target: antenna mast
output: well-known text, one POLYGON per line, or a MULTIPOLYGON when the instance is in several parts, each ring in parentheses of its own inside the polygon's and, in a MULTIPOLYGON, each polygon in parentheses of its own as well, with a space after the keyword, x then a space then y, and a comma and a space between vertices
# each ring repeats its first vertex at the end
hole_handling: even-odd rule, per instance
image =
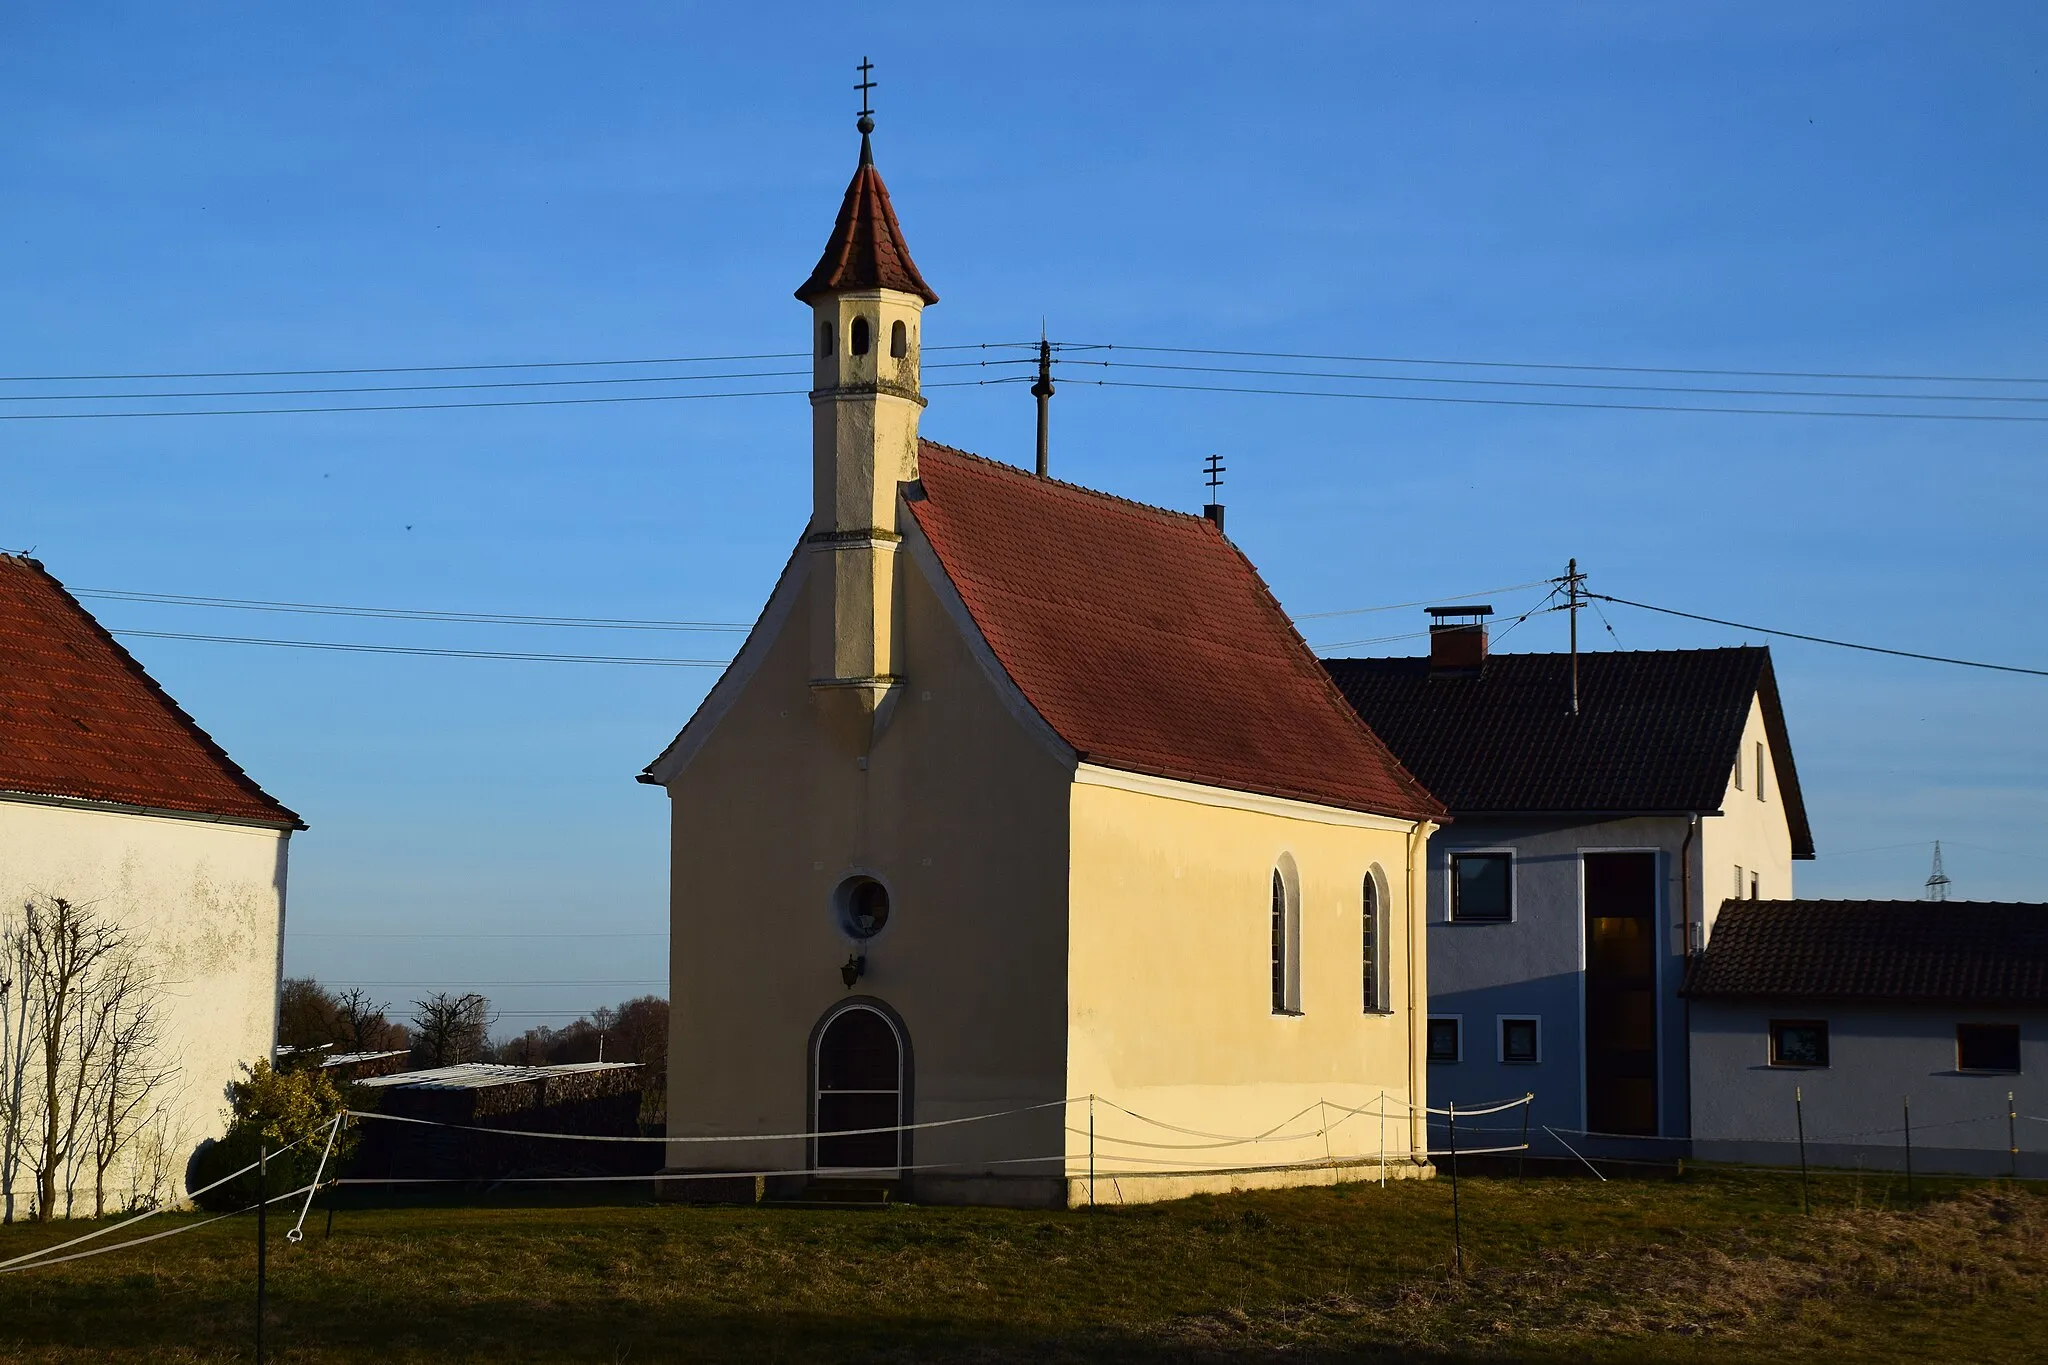
POLYGON ((1948 893, 1951 880, 1944 873, 1940 844, 1937 839, 1934 844, 1931 874, 1925 882, 1925 897, 1928 901, 1941 902, 1948 900, 1948 893))
POLYGON ((1224 508, 1220 501, 1220 488, 1223 482, 1222 476, 1226 468, 1219 454, 1212 453, 1206 457, 1205 472, 1209 489, 1210 502, 1204 506, 1204 516, 1221 531, 1224 527, 1224 508))

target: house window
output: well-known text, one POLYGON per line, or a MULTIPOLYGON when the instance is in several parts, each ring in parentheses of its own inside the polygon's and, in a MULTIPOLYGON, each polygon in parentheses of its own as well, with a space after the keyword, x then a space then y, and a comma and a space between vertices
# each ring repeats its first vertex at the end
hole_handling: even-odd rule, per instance
POLYGON ((1458 921, 1505 922, 1512 918, 1511 855, 1505 852, 1457 853, 1451 855, 1451 918, 1458 921))
POLYGON ((1385 1008, 1381 983, 1382 930, 1381 899, 1374 876, 1368 872, 1362 883, 1362 1001, 1365 1012, 1378 1012, 1385 1008))
POLYGON ((1462 1060, 1462 1018, 1458 1016, 1432 1016, 1427 1023, 1427 1060, 1431 1063, 1456 1063, 1462 1060))
POLYGON ((1300 925, 1299 894, 1294 881, 1284 866, 1274 868, 1272 879, 1271 914, 1271 1009, 1274 1014, 1300 1014, 1300 925))
POLYGON ((1734 886, 1732 895, 1734 899, 1742 899, 1744 894, 1744 875, 1742 865, 1734 865, 1734 886))
POLYGON ((1769 1065, 1780 1067, 1819 1068, 1829 1066, 1828 1026, 1825 1021, 1773 1021, 1769 1025, 1770 1050, 1769 1065))
POLYGON ((2017 1073, 2021 1070, 2019 1028, 2013 1024, 1959 1024, 1956 1029, 1958 1070, 1966 1071, 2017 1073))
POLYGON ((1536 1017, 1503 1016, 1499 1020, 1499 1061, 1510 1064, 1534 1064, 1540 1061, 1540 1020, 1536 1017))
POLYGON ((1738 747, 1733 773, 1733 785, 1735 789, 1740 790, 1744 788, 1744 780, 1741 749, 1738 747))
POLYGON ((1760 899, 1759 894, 1760 881, 1758 872, 1752 871, 1749 875, 1748 897, 1752 900, 1760 899))
POLYGON ((1765 745, 1760 741, 1755 744, 1755 793, 1758 801, 1764 801, 1766 794, 1765 745))

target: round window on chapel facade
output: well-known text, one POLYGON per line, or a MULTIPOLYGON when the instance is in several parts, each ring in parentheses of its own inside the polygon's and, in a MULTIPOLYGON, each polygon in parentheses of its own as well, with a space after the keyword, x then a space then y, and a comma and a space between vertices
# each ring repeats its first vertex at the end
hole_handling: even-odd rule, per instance
POLYGON ((861 939, 871 938, 883 928, 889 918, 890 902, 887 890, 880 882, 868 877, 855 877, 842 884, 837 900, 842 927, 851 936, 861 939))

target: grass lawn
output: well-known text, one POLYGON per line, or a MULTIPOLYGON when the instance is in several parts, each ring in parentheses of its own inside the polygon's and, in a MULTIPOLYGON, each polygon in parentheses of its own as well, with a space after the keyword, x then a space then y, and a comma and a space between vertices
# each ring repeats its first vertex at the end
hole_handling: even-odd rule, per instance
MULTIPOLYGON (((906 1207, 859 1211, 651 1206, 342 1209, 329 1239, 317 1209, 300 1246, 283 1242, 289 1216, 271 1220, 269 1350, 276 1361, 1040 1360, 1044 1361, 1637 1360, 2018 1361, 2048 1357, 2048 1189, 1924 1181, 1910 1204, 1893 1176, 1816 1178, 1814 1214, 1799 1214, 1797 1177, 1717 1171, 1675 1180, 1471 1179, 1461 1182, 1467 1273, 1452 1275, 1449 1181, 1256 1193, 1067 1213, 906 1207)), ((10 1361, 227 1360, 250 1356, 253 1319, 253 1222, 241 1216, 176 1238, 50 1269, 0 1275, 0 1357, 10 1361)), ((77 1235, 76 1225, 0 1227, 0 1259, 77 1235)))

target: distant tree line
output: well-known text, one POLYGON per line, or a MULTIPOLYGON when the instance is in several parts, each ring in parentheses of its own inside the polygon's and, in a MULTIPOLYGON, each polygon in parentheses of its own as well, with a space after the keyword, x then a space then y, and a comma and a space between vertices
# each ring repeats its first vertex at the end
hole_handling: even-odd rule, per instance
POLYGON ((521 1065, 551 1065, 602 1060, 639 1063, 647 1068, 649 1118, 662 1115, 667 1067, 669 1005, 659 996, 641 996, 593 1011, 559 1028, 539 1024, 509 1038, 494 1039, 491 1033, 498 1020, 489 999, 480 994, 440 992, 415 1001, 404 1022, 392 1021, 390 1003, 373 1001, 360 987, 336 993, 310 977, 286 980, 280 1004, 279 1043, 335 1053, 408 1050, 410 1066, 422 1069, 477 1061, 521 1065))

